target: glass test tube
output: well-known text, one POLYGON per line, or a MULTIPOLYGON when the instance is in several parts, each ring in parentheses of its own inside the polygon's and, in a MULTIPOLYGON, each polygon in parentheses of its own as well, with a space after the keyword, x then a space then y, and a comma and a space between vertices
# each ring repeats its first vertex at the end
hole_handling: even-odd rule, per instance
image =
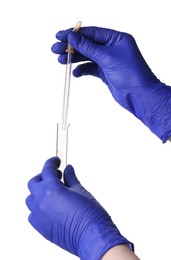
POLYGON ((57 125, 57 129, 56 148, 56 156, 58 156, 60 158, 61 162, 61 164, 59 168, 62 171, 62 173, 65 168, 67 164, 67 160, 68 146, 68 130, 69 124, 66 124, 65 127, 62 123, 58 123, 57 125))

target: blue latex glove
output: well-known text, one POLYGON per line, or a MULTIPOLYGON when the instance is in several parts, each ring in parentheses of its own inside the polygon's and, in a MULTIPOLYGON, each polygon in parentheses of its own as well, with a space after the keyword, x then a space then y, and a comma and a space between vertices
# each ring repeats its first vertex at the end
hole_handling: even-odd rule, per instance
POLYGON ((99 260, 102 255, 109 249, 114 246, 121 244, 127 244, 133 251, 133 244, 123 237, 105 210, 87 190, 81 185, 76 176, 73 167, 69 164, 64 171, 64 182, 61 181, 62 174, 58 169, 60 161, 57 157, 53 157, 46 161, 46 162, 41 173, 29 181, 28 186, 31 193, 26 199, 26 203, 31 212, 29 216, 29 221, 36 230, 48 240, 84 260, 99 260))
POLYGON ((109 88, 115 100, 122 106, 132 113, 138 118, 155 134, 164 142, 171 136, 171 87, 167 86, 163 83, 154 75, 141 54, 134 39, 130 34, 124 33, 109 29, 94 27, 83 27, 76 33, 72 32, 72 28, 64 31, 59 31, 56 35, 57 39, 61 41, 56 43, 52 46, 52 51, 57 54, 59 54, 58 61, 65 65, 67 53, 65 52, 67 41, 73 46, 76 51, 72 58, 73 63, 83 61, 85 62, 77 66, 73 72, 74 77, 79 77, 85 75, 92 75, 100 78, 109 88))

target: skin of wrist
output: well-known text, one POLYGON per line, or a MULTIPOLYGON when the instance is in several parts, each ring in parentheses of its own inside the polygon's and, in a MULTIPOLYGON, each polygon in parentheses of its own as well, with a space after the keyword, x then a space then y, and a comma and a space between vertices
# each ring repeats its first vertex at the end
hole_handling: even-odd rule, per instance
POLYGON ((114 247, 113 247, 106 252, 102 257, 101 260, 126 260, 124 259, 129 260, 140 260, 134 253, 127 245, 119 245, 114 247))

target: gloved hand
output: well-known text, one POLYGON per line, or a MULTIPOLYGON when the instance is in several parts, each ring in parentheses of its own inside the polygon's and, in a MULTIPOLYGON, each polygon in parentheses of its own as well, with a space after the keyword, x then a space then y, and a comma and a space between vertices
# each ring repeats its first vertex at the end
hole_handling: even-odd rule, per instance
POLYGON ((109 88, 115 100, 122 106, 132 113, 138 118, 154 133, 164 142, 171 136, 171 87, 167 86, 163 83, 154 75, 141 54, 134 39, 130 34, 124 33, 109 29, 94 27, 83 27, 76 33, 70 29, 63 31, 59 31, 56 35, 57 39, 61 41, 56 43, 52 46, 52 51, 57 54, 59 54, 58 61, 64 65, 66 62, 67 54, 65 51, 67 47, 67 41, 71 44, 76 51, 72 56, 72 62, 74 63, 84 61, 84 63, 77 66, 73 72, 74 77, 79 77, 85 75, 92 75, 100 78, 109 88))
POLYGON ((121 244, 127 244, 133 251, 133 244, 123 237, 105 210, 89 192, 81 185, 76 176, 73 168, 70 164, 65 168, 64 175, 64 182, 61 181, 62 174, 58 169, 60 162, 59 158, 54 157, 46 161, 46 162, 41 173, 29 181, 28 186, 31 193, 26 199, 26 203, 31 212, 29 216, 29 221, 36 230, 48 240, 73 254, 77 255, 82 260, 99 260, 102 255, 112 247, 121 244))

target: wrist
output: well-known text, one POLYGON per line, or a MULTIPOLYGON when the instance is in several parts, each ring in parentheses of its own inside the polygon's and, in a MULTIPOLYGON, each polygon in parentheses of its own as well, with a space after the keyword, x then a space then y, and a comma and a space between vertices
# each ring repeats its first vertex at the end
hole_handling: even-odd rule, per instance
POLYGON ((131 112, 139 119, 155 134, 165 143, 171 135, 171 87, 166 85, 163 83, 155 83, 155 84, 134 88, 134 91, 128 94, 128 107, 127 109, 131 112))
POLYGON ((140 260, 128 246, 124 245, 119 245, 114 247, 113 247, 108 250, 102 257, 101 260, 126 260, 124 259, 131 260, 140 260))
POLYGON ((165 83, 161 83, 156 85, 156 87, 152 93, 151 97, 149 99, 150 105, 148 105, 149 107, 149 112, 147 108, 147 112, 149 115, 147 114, 147 125, 153 133, 154 133, 165 143, 171 135, 171 87, 164 84, 165 83))
POLYGON ((113 222, 112 222, 110 217, 108 217, 108 219, 100 221, 92 225, 83 233, 82 238, 80 241, 78 256, 83 260, 88 260, 86 259, 93 260, 99 260, 110 248, 118 245, 123 244, 127 245, 131 250, 134 250, 134 245, 130 242, 123 236, 121 234, 113 222))

